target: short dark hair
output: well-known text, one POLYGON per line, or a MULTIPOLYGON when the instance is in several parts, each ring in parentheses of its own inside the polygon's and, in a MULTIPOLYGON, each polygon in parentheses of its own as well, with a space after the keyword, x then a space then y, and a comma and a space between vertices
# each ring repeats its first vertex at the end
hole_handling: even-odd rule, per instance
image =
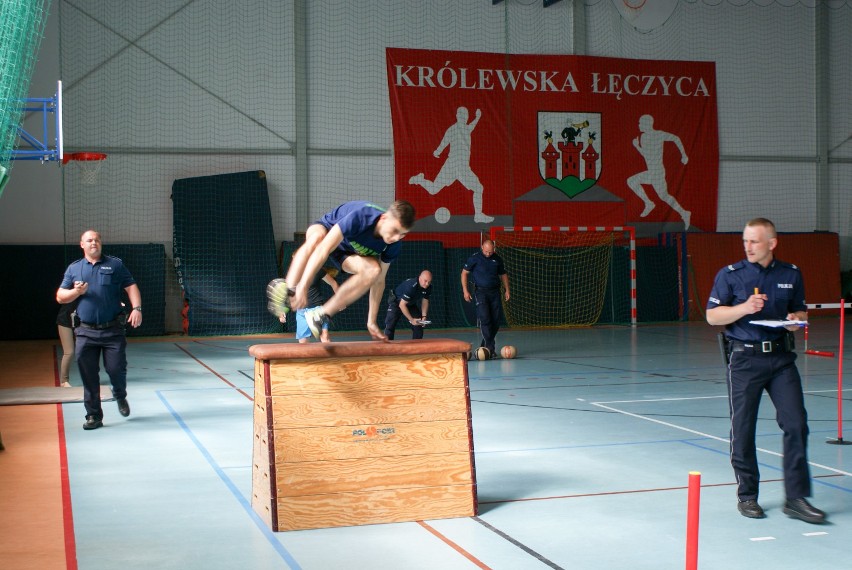
POLYGON ((770 220, 766 218, 759 217, 750 220, 746 223, 746 227, 764 226, 768 231, 770 238, 778 236, 776 230, 774 223, 770 220))
POLYGON ((413 206, 410 202, 403 200, 397 200, 391 204, 387 211, 395 218, 399 221, 403 228, 407 229, 411 229, 415 222, 415 210, 413 206))

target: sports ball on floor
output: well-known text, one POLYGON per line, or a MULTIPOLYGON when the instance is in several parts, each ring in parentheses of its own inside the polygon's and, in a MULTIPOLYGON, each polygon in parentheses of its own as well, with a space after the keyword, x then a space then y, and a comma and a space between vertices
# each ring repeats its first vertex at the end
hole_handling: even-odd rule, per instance
POLYGON ((511 345, 502 346, 501 353, 502 358, 507 359, 514 359, 517 353, 515 347, 511 345))
POLYGON ((480 347, 475 351, 476 359, 482 361, 490 359, 491 355, 490 351, 485 347, 480 347))

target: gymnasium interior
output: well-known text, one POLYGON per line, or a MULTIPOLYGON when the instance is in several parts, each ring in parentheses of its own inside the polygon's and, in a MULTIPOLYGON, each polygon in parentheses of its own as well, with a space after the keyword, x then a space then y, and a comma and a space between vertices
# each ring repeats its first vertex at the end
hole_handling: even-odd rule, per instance
POLYGON ((0 334, 0 567, 12 569, 469 569, 852 568, 847 526, 852 523, 848 406, 849 307, 852 300, 852 38, 852 1, 842 0, 341 0, 226 1, 4 0, 0 27, 0 311, 6 322, 0 334), (770 218, 779 232, 776 258, 796 265, 805 282, 809 324, 794 334, 808 421, 812 503, 829 514, 827 524, 811 525, 784 515, 783 437, 771 398, 762 398, 756 437, 765 520, 740 516, 731 459, 726 364, 706 311, 717 272, 744 259, 742 229, 752 218, 770 218), (331 343, 297 343, 294 318, 283 323, 267 309, 266 283, 284 276, 310 225, 341 204, 357 199, 385 208, 398 199, 413 204, 417 221, 387 271, 377 321, 382 327, 390 291, 427 268, 434 275, 424 340, 412 340, 404 319, 391 342, 372 340, 366 329, 368 294, 331 318, 331 343), (120 416, 103 369, 104 428, 84 431, 83 387, 75 364, 67 387, 61 387, 56 293, 68 265, 81 257, 81 233, 100 231, 104 254, 121 258, 140 288, 145 314, 140 328, 127 327, 129 417, 120 416), (496 342, 517 354, 482 360, 476 306, 464 299, 460 271, 487 238, 493 240, 511 283, 496 342))

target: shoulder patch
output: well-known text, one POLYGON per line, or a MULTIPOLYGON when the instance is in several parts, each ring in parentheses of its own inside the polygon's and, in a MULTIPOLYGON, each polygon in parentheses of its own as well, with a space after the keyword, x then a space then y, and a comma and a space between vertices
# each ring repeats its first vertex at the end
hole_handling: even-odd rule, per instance
POLYGON ((731 264, 726 267, 727 272, 732 272, 743 267, 743 262, 741 261, 734 264, 731 264))

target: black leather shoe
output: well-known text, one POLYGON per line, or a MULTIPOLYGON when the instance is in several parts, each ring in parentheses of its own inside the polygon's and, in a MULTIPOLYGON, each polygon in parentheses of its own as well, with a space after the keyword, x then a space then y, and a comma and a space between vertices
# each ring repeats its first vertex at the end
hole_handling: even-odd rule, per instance
POLYGON ((126 398, 117 398, 117 403, 119 412, 122 416, 126 417, 130 415, 130 407, 128 402, 126 398))
POLYGON ((766 516, 763 509, 759 505, 756 500, 747 500, 738 502, 738 509, 741 514, 746 517, 760 519, 766 516))
POLYGON ((825 522, 826 514, 819 509, 813 506, 804 498, 788 499, 782 511, 789 516, 813 524, 820 524, 825 522))
POLYGON ((93 430, 99 428, 103 426, 103 421, 95 416, 91 415, 86 417, 86 421, 83 425, 83 430, 93 430))

